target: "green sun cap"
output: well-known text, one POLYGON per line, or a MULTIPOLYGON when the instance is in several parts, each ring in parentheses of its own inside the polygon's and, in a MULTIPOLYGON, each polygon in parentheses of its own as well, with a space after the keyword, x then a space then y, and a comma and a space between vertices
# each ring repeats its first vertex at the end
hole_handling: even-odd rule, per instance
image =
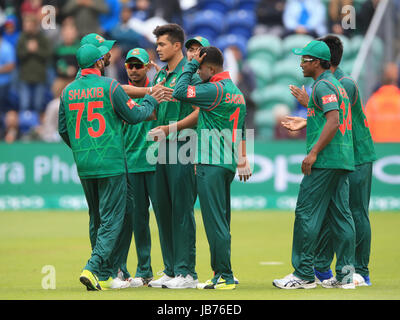
POLYGON ((80 47, 77 51, 76 56, 78 64, 81 69, 83 69, 87 68, 91 66, 98 60, 104 56, 108 51, 108 48, 103 46, 97 47, 91 44, 84 44, 84 45, 80 47))
POLYGON ((198 36, 191 38, 186 41, 185 46, 188 50, 189 48, 193 42, 195 42, 199 43, 202 47, 206 47, 210 46, 210 44, 207 38, 199 36, 198 36))
POLYGON ((292 52, 297 55, 301 55, 304 56, 306 55, 315 57, 323 60, 330 61, 331 57, 330 50, 328 46, 325 42, 316 40, 313 40, 308 43, 302 48, 298 48, 292 49, 292 52))
POLYGON ((127 53, 127 55, 125 61, 127 61, 131 58, 135 58, 142 62, 144 64, 148 64, 150 59, 149 60, 149 56, 146 50, 142 48, 135 48, 131 50, 127 53))
POLYGON ((82 46, 85 44, 91 44, 97 47, 104 46, 110 51, 116 41, 114 40, 108 40, 104 39, 101 35, 94 33, 90 33, 82 38, 80 42, 81 47, 82 46))

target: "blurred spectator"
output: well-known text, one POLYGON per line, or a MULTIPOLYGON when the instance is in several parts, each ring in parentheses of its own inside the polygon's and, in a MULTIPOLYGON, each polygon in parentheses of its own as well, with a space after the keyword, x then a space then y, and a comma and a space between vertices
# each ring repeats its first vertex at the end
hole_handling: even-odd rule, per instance
POLYGON ((146 20, 150 18, 154 15, 154 10, 149 0, 137 0, 132 2, 136 3, 134 4, 134 8, 133 17, 139 20, 145 21, 146 20))
POLYGON ((52 89, 53 99, 48 103, 46 107, 45 112, 40 125, 36 128, 36 132, 37 138, 46 142, 56 142, 60 141, 60 137, 58 133, 58 115, 60 99, 61 94, 63 90, 67 84, 62 80, 58 80, 53 83, 52 89))
POLYGON ((11 110, 6 113, 4 120, 4 128, 0 128, 0 141, 4 141, 7 143, 12 143, 20 139, 21 135, 21 132, 19 128, 19 120, 17 111, 13 110, 11 110))
POLYGON ((361 34, 365 34, 367 31, 371 21, 375 12, 375 10, 379 2, 379 0, 368 0, 364 1, 361 7, 357 12, 356 20, 357 22, 357 31, 361 32, 361 34))
MULTIPOLYGON (((154 5, 154 15, 162 18, 170 23, 175 23, 181 25, 183 24, 182 17, 182 11, 180 5, 180 1, 178 0, 155 0, 153 1, 154 5)), ((144 0, 138 0, 141 1, 146 1, 144 0)))
POLYGON ((371 96, 366 105, 365 111, 367 118, 370 131, 374 142, 400 142, 400 90, 398 86, 399 68, 397 64, 393 63, 390 63, 386 65, 383 77, 383 86, 371 96))
POLYGON ((270 33, 278 36, 282 36, 284 31, 283 24, 283 13, 285 5, 285 0, 259 0, 256 10, 257 22, 254 32, 256 34, 270 33))
POLYGON ((120 21, 112 30, 110 34, 111 38, 117 41, 117 45, 121 48, 123 57, 125 56, 130 49, 138 47, 143 47, 143 36, 135 31, 131 28, 129 22, 132 16, 132 11, 133 5, 126 4, 122 6, 120 21))
POLYGON ((2 27, 3 31, 3 38, 12 45, 15 50, 20 35, 20 31, 18 30, 17 21, 17 17, 14 15, 8 15, 6 19, 4 26, 2 27))
POLYGON ((342 26, 342 20, 344 16, 342 12, 342 8, 345 6, 349 5, 353 5, 353 0, 331 0, 329 3, 328 16, 329 14, 329 26, 330 32, 337 34, 340 34, 348 36, 350 35, 352 30, 350 29, 343 29, 342 26))
POLYGON ((21 15, 23 16, 27 14, 38 15, 41 13, 42 4, 42 0, 24 0, 20 8, 21 15))
POLYGON ((121 10, 121 1, 119 0, 105 0, 107 6, 109 10, 107 14, 101 14, 99 17, 100 24, 102 29, 103 33, 108 34, 109 34, 114 27, 118 24, 120 20, 121 10))
POLYGON ((16 66, 16 55, 14 47, 9 43, 0 35, 0 114, 9 110, 11 107, 9 99, 9 93, 11 85, 12 77, 12 73, 16 66))
POLYGON ((305 139, 306 135, 306 128, 301 129, 303 130, 295 131, 290 131, 283 127, 281 123, 281 122, 285 120, 287 116, 290 116, 290 108, 285 104, 278 104, 274 106, 273 111, 274 116, 275 120, 274 135, 274 139, 278 140, 295 139, 305 139))
POLYGON ((17 45, 17 54, 19 65, 19 74, 20 86, 19 93, 20 111, 29 109, 37 112, 41 112, 44 106, 45 100, 46 85, 45 85, 47 77, 47 62, 52 55, 50 44, 48 40, 39 29, 39 23, 36 16, 28 15, 23 17, 23 31, 17 45))
POLYGON ((286 31, 286 35, 295 33, 300 34, 308 34, 314 37, 319 37, 327 33, 326 22, 326 9, 324 4, 319 0, 288 0, 285 6, 283 14, 283 21, 286 31))
POLYGON ((56 76, 65 80, 69 82, 73 80, 78 70, 78 67, 75 55, 80 45, 78 37, 78 31, 76 27, 75 22, 71 16, 63 21, 61 29, 61 37, 62 43, 57 46, 54 52, 54 57, 56 76))
POLYGON ((225 64, 225 69, 230 71, 229 72, 232 80, 237 86, 243 94, 246 102, 246 110, 247 114, 246 119, 246 124, 247 128, 251 129, 255 128, 254 123, 255 103, 251 98, 251 94, 256 87, 255 76, 252 70, 244 58, 244 54, 236 45, 231 45, 224 50, 225 64))
POLYGON ((72 15, 75 19, 76 24, 80 35, 80 37, 90 33, 101 33, 99 18, 99 14, 105 14, 109 12, 109 10, 104 0, 67 0, 66 4, 62 8, 62 13, 66 16, 72 15))

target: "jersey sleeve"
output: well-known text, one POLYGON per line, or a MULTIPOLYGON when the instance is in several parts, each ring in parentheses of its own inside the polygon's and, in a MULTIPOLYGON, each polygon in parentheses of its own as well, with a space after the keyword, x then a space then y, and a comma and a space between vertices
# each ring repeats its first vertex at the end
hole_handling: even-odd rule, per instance
POLYGON ((184 70, 177 83, 173 93, 173 97, 181 101, 187 102, 192 104, 203 109, 211 110, 217 106, 221 102, 223 95, 223 85, 219 82, 213 82, 201 83, 196 85, 192 85, 192 78, 198 67, 199 63, 195 60, 193 60, 185 65, 184 70))
POLYGON ((341 82, 349 98, 350 102, 352 106, 357 102, 358 96, 358 89, 356 85, 352 79, 348 78, 343 78, 341 82))
POLYGON ((152 113, 157 105, 157 102, 152 96, 146 95, 142 101, 140 105, 128 96, 117 81, 113 80, 111 83, 110 88, 111 102, 115 112, 123 120, 130 124, 135 124, 146 120, 152 113))
POLYGON ((318 106, 322 109, 324 113, 326 113, 333 110, 339 110, 339 105, 338 101, 339 101, 337 88, 336 88, 331 84, 324 81, 320 81, 315 88, 314 92, 313 93, 317 106, 318 106))
POLYGON ((65 112, 65 106, 63 97, 63 93, 60 98, 59 112, 58 123, 58 130, 59 134, 65 143, 70 147, 71 147, 70 141, 67 128, 65 112))

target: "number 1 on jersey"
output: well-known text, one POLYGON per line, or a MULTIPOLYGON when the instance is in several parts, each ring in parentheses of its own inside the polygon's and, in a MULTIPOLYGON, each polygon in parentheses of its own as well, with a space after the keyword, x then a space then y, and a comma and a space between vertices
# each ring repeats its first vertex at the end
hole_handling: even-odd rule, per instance
POLYGON ((240 111, 240 107, 237 107, 234 113, 232 113, 229 119, 229 121, 230 121, 234 120, 232 136, 232 142, 236 142, 236 136, 238 123, 240 111))

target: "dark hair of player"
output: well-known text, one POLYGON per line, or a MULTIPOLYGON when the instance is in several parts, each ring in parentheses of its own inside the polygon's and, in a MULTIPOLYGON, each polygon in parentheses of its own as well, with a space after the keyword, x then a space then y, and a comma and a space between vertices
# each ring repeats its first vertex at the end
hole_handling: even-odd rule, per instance
POLYGON ((223 55, 220 49, 217 48, 213 46, 208 46, 210 47, 205 47, 201 48, 200 53, 200 58, 205 52, 206 54, 202 63, 207 63, 215 65, 219 67, 223 67, 224 61, 223 55))
POLYGON ((330 61, 333 66, 336 67, 340 64, 342 58, 343 52, 343 45, 339 37, 332 35, 328 35, 326 36, 317 40, 325 42, 328 46, 330 50, 331 55, 331 59, 330 61))
POLYGON ((180 42, 182 47, 184 42, 185 36, 184 29, 183 31, 182 27, 177 24, 171 23, 172 24, 161 25, 163 26, 158 26, 153 30, 153 34, 158 38, 166 34, 168 35, 168 40, 172 43, 180 42))

